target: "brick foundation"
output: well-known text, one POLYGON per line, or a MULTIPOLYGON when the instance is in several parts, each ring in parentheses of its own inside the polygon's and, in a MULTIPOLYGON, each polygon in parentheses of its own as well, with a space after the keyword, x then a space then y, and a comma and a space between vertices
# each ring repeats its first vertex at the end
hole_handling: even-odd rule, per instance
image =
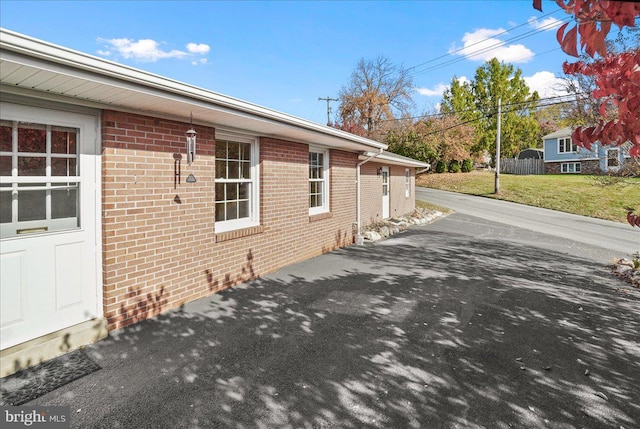
MULTIPOLYGON (((590 175, 596 175, 603 174, 599 166, 599 160, 580 160, 581 168, 581 174, 590 175)), ((571 162, 569 161, 565 161, 563 162, 546 162, 544 165, 544 174, 575 174, 577 173, 561 173, 561 165, 565 162, 571 162)))

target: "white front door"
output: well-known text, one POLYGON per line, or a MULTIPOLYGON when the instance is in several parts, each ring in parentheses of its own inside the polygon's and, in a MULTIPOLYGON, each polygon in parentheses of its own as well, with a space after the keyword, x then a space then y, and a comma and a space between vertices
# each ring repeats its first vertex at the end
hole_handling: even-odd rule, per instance
POLYGON ((99 267, 100 250, 99 217, 100 167, 97 136, 98 118, 93 115, 64 112, 6 103, 0 103, 0 344, 0 348, 4 349, 61 329, 101 316, 101 285, 99 267))
POLYGON ((390 211, 389 207, 390 203, 389 198, 389 167, 382 167, 382 215, 383 219, 387 219, 390 215, 390 211))

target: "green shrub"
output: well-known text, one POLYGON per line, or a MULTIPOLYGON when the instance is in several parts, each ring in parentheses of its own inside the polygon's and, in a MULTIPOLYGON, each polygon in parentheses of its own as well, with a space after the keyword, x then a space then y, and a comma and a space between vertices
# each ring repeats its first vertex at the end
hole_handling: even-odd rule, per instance
POLYGON ((471 172, 473 169, 473 164, 472 160, 468 158, 464 160, 461 169, 461 171, 465 173, 471 172))
POLYGON ((454 173, 458 173, 461 171, 460 162, 456 160, 454 160, 450 162, 449 167, 449 172, 454 173))
POLYGON ((436 168, 435 169, 436 173, 444 173, 447 171, 446 164, 443 160, 438 160, 436 164, 436 168))

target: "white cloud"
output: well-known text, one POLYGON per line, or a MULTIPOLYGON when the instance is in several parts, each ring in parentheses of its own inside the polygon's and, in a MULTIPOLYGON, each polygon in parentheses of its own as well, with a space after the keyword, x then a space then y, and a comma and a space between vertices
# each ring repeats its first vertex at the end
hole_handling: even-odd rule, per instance
POLYGON ((188 43, 186 46, 187 50, 191 53, 197 54, 201 54, 203 55, 209 52, 210 48, 209 45, 205 44, 188 43))
POLYGON ((186 52, 177 50, 163 51, 159 43, 151 39, 142 39, 135 41, 127 38, 105 39, 98 38, 98 41, 105 43, 107 48, 114 51, 120 56, 126 59, 132 59, 141 61, 154 62, 160 59, 171 58, 183 58, 189 54, 186 52))
POLYGON ((505 31, 504 29, 490 29, 482 28, 469 33, 465 33, 462 39, 462 47, 452 47, 448 53, 465 56, 469 60, 486 61, 495 57, 500 61, 512 63, 528 62, 534 56, 533 52, 522 44, 514 44, 508 45, 503 41, 496 37, 505 31))
POLYGON ((544 20, 540 20, 535 17, 530 17, 528 21, 529 25, 535 29, 538 30, 548 31, 553 30, 559 27, 564 22, 552 17, 548 17, 544 20))
POLYGON ((443 93, 449 86, 442 83, 438 83, 433 89, 427 88, 416 88, 416 90, 420 95, 429 96, 442 96, 443 93))
POLYGON ((529 77, 522 77, 532 92, 537 91, 541 98, 545 98, 557 96, 566 95, 567 93, 563 86, 565 81, 561 78, 557 77, 551 72, 547 71, 540 71, 529 77))
MULTIPOLYGON (((136 41, 128 38, 119 38, 109 39, 97 38, 98 42, 104 43, 106 49, 97 50, 98 54, 104 56, 114 56, 146 62, 155 62, 161 59, 167 59, 171 58, 178 59, 192 59, 196 55, 204 55, 209 52, 210 48, 207 44, 202 44, 190 43, 185 46, 188 52, 174 49, 170 50, 163 50, 160 42, 150 39, 140 39, 136 41)), ((191 61, 193 65, 206 64, 207 58, 199 58, 191 61)))
MULTIPOLYGON (((433 88, 419 87, 414 88, 420 95, 427 96, 442 96, 445 90, 449 89, 451 85, 447 85, 443 83, 437 83, 433 88)), ((462 84, 471 82, 466 76, 456 77, 456 79, 462 84)))

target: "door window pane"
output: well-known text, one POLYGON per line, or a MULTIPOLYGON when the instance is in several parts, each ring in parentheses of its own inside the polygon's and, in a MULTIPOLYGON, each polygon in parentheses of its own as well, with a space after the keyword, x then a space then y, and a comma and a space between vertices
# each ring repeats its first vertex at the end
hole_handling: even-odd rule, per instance
POLYGON ((12 152, 12 125, 6 121, 0 121, 0 151, 5 152, 12 152))
POLYGON ((52 219, 69 218, 77 217, 78 209, 78 191, 77 188, 70 189, 51 190, 51 215, 52 219))
POLYGON ((0 185, 5 189, 0 189, 0 223, 10 223, 12 220, 12 193, 9 186, 0 185))
POLYGON ((18 157, 18 176, 46 176, 46 158, 42 157, 18 157))
POLYGON ((0 156, 0 176, 11 176, 12 164, 12 157, 10 156, 0 156))
POLYGON ((18 221, 46 220, 46 190, 35 190, 31 191, 18 191, 18 221))
POLYGON ((46 126, 42 125, 30 124, 28 125, 20 125, 18 129, 18 152, 46 153, 46 126))
POLYGON ((77 176, 76 165, 76 158, 51 158, 51 176, 77 176))
POLYGON ((51 152, 57 154, 76 154, 76 134, 75 130, 59 128, 53 128, 51 134, 51 143, 52 145, 51 152))

